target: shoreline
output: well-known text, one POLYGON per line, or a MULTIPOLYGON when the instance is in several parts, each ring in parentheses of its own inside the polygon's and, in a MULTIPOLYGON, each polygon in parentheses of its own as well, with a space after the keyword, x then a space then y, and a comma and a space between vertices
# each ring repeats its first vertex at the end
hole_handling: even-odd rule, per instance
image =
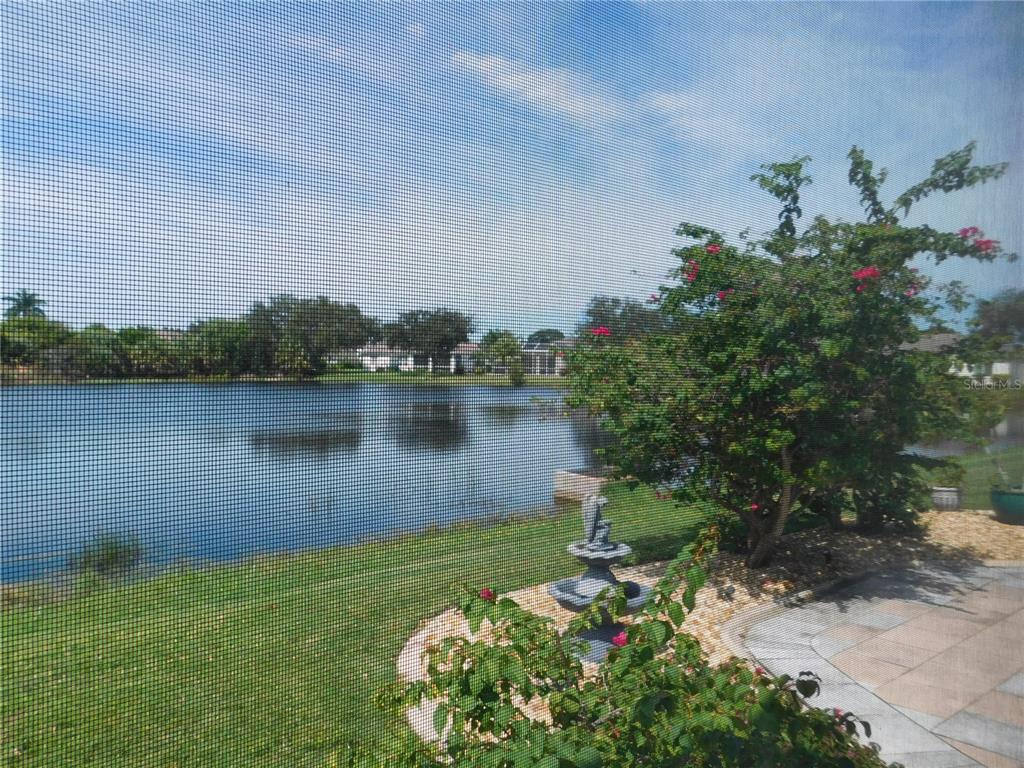
MULTIPOLYGON (((183 384, 227 385, 232 384, 287 384, 291 385, 372 383, 395 385, 465 386, 486 386, 506 388, 515 388, 505 375, 481 374, 382 373, 354 371, 342 373, 328 373, 313 377, 218 377, 118 378, 72 379, 61 377, 5 377, 0 380, 0 388, 13 387, 52 386, 85 386, 183 384)), ((567 377, 556 375, 532 374, 526 376, 523 387, 544 386, 554 388, 567 389, 569 385, 567 377)))

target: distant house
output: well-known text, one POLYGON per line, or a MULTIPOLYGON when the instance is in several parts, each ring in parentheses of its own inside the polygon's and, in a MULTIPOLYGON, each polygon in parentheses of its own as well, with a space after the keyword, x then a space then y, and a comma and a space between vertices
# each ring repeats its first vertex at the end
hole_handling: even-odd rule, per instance
POLYGON ((973 365, 962 362, 952 352, 962 335, 952 332, 940 332, 923 336, 918 342, 902 345, 902 349, 908 349, 950 355, 950 364, 949 373, 960 377, 973 379, 983 384, 991 384, 1002 379, 1007 379, 1012 382, 1017 381, 1024 381, 1024 349, 1020 345, 1006 344, 1001 348, 999 357, 991 363, 973 365))
POLYGON ((156 330, 155 333, 158 337, 165 341, 174 342, 180 341, 185 335, 184 331, 177 329, 165 328, 156 330))
MULTIPOLYGON (((355 360, 367 371, 399 370, 405 372, 420 370, 434 371, 434 362, 426 355, 418 354, 412 351, 393 348, 383 343, 373 343, 358 349, 355 354, 355 360)), ((473 371, 476 367, 475 358, 480 346, 470 342, 457 344, 446 363, 437 365, 452 373, 473 371)))
POLYGON ((458 373, 473 372, 477 370, 478 362, 479 344, 472 342, 464 342, 457 344, 451 355, 448 368, 451 373, 458 373))
POLYGON ((356 350, 356 360, 367 372, 392 370, 411 371, 417 369, 415 355, 409 351, 392 348, 383 343, 373 343, 356 350))
POLYGON ((991 384, 998 380, 1006 380, 1012 383, 1024 381, 1024 347, 1018 344, 1007 343, 1001 347, 999 357, 993 362, 979 367, 983 369, 980 376, 982 383, 991 384))
POLYGON ((523 359, 525 373, 533 375, 562 375, 566 372, 568 364, 567 356, 575 341, 571 339, 564 339, 551 343, 529 343, 523 346, 523 359))

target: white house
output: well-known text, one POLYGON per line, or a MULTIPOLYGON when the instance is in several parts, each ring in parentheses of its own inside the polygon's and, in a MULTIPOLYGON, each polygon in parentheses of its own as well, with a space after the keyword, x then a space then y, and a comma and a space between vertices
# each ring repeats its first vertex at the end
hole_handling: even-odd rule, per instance
MULTIPOLYGON (((406 372, 418 370, 434 371, 434 362, 429 357, 406 350, 392 348, 383 343, 373 343, 360 348, 356 353, 356 359, 363 368, 368 371, 398 370, 406 372)), ((469 342, 464 342, 457 345, 446 363, 441 364, 451 373, 475 370, 475 357, 480 345, 469 342)))
POLYGON ((563 375, 568 367, 567 355, 575 342, 571 339, 563 339, 552 343, 528 343, 523 346, 523 360, 525 373, 533 375, 563 375))
POLYGON ((1000 350, 1000 356, 992 363, 973 365, 962 362, 952 354, 952 349, 961 338, 960 334, 949 332, 942 332, 923 336, 918 342, 903 345, 903 348, 936 353, 948 352, 950 356, 950 364, 949 373, 964 378, 969 378, 986 385, 991 385, 1000 380, 1006 380, 1010 383, 1024 381, 1024 350, 1020 345, 1006 344, 1000 350))

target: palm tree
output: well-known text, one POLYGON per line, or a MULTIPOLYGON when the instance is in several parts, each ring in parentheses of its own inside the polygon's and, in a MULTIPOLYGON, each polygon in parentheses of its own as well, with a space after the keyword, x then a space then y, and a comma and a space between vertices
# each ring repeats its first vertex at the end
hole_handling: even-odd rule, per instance
POLYGON ((3 301, 10 303, 5 312, 5 316, 9 318, 30 317, 45 317, 45 313, 42 308, 47 302, 34 293, 29 292, 25 289, 20 289, 12 295, 2 297, 3 301))

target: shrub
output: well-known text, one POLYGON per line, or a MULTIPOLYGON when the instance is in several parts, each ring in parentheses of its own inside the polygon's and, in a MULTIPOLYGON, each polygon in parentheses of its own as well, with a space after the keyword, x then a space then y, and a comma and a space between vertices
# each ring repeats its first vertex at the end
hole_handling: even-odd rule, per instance
POLYGON ((876 752, 856 741, 858 727, 870 736, 870 727, 852 714, 806 707, 802 699, 817 694, 820 681, 809 671, 796 678, 771 676, 735 658, 716 667, 709 664, 696 638, 679 631, 705 579, 707 564, 718 539, 713 525, 675 559, 643 609, 612 642, 614 646, 595 674, 586 675, 577 655, 584 644, 577 633, 596 624, 602 609, 622 620, 626 601, 622 587, 573 620, 565 632, 556 631, 550 619, 539 617, 489 590, 466 590, 460 607, 475 634, 489 621, 491 639, 446 638, 431 654, 427 679, 394 689, 382 697, 385 702, 407 708, 428 697, 439 701, 434 718, 435 729, 446 736, 440 749, 420 744, 388 758, 389 765, 515 768, 596 768, 600 766, 691 766, 707 768, 785 767, 876 768, 884 765, 876 752), (547 717, 527 706, 543 701, 547 717))
MULTIPOLYGON (((600 416, 614 439, 605 454, 619 475, 654 485, 675 486, 674 497, 685 502, 713 501, 744 522, 750 567, 767 566, 793 509, 810 508, 836 525, 851 502, 863 530, 912 527, 922 491, 916 477, 924 462, 902 451, 933 434, 949 439, 968 436, 977 426, 963 382, 949 373, 949 358, 915 349, 923 327, 934 326, 943 312, 965 307, 963 284, 933 285, 912 263, 925 254, 937 263, 949 258, 1014 259, 975 226, 944 233, 926 225, 908 226, 905 217, 913 205, 930 194, 964 189, 1001 176, 1007 165, 975 166, 973 142, 935 162, 930 176, 885 205, 879 195, 887 171, 877 170, 858 147, 851 148, 849 180, 860 194, 866 220, 850 223, 817 216, 802 233, 797 230, 808 157, 764 165, 751 179, 781 203, 778 228, 755 242, 743 234, 732 242, 713 228, 683 222, 676 233, 687 240, 674 251, 679 265, 652 299, 666 319, 664 328, 635 339, 620 339, 613 328, 599 327, 575 345, 570 363, 573 404, 600 416)), ((974 352, 954 350, 971 364, 974 352)))
POLYGON ((80 575, 93 574, 105 577, 115 577, 125 575, 141 561, 142 549, 136 537, 109 533, 98 535, 86 544, 68 560, 71 569, 80 575))

